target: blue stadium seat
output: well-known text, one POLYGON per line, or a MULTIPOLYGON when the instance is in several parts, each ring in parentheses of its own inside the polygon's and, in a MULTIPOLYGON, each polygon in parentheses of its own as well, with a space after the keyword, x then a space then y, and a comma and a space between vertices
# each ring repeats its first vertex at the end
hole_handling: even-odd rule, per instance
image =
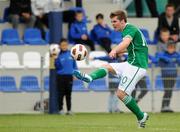
POLYGON ((90 91, 84 87, 84 85, 83 81, 79 80, 75 80, 74 79, 73 84, 72 90, 75 92, 85 92, 90 91))
POLYGON ((163 82, 162 79, 161 75, 157 75, 155 81, 155 89, 158 90, 164 90, 163 82))
POLYGON ((119 44, 122 40, 122 33, 118 31, 113 30, 111 34, 110 35, 111 40, 113 44, 119 44))
POLYGON ((142 28, 140 29, 145 38, 147 42, 147 44, 152 44, 154 43, 150 40, 149 33, 147 29, 142 28))
POLYGON ((180 75, 178 76, 177 77, 175 86, 175 90, 180 90, 180 75))
POLYGON ((146 76, 146 81, 147 89, 149 90, 153 89, 152 88, 149 76, 146 76))
POLYGON ((44 77, 44 88, 47 92, 49 89, 49 76, 45 76, 47 77, 44 77))
POLYGON ((42 36, 40 30, 35 28, 27 28, 29 29, 25 29, 24 36, 24 43, 31 45, 44 45, 48 43, 46 41, 42 39, 42 36))
POLYGON ((37 77, 33 76, 24 76, 21 78, 20 89, 20 90, 30 92, 39 92, 40 90, 37 77))
POLYGON ((16 83, 14 77, 10 76, 0 76, 0 90, 4 92, 18 92, 18 90, 16 86, 16 83))
POLYGON ((158 40, 159 36, 157 31, 155 31, 154 34, 152 43, 155 44, 159 43, 158 42, 158 40))
POLYGON ((107 83, 105 78, 101 78, 103 79, 98 79, 93 81, 90 83, 89 84, 88 88, 93 90, 94 91, 109 91, 109 88, 107 87, 107 83))
POLYGON ((45 35, 45 39, 47 43, 50 43, 50 37, 49 30, 47 30, 45 35))
POLYGON ((5 29, 2 31, 1 40, 2 38, 1 42, 2 44, 13 45, 22 45, 23 44, 20 39, 17 29, 5 29))

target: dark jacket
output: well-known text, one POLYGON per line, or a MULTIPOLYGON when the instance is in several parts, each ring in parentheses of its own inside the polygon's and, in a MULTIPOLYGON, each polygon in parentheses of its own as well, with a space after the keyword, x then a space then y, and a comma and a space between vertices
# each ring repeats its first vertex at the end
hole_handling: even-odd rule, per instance
POLYGON ((85 34, 88 36, 88 32, 87 28, 86 23, 82 21, 82 22, 75 21, 71 26, 70 31, 70 37, 73 39, 81 39, 81 37, 84 33, 85 34))
POLYGON ((76 62, 72 57, 69 50, 65 51, 61 51, 58 56, 58 57, 55 61, 55 65, 57 72, 58 75, 72 75, 74 70, 77 70, 77 66, 76 62))
POLYGON ((31 8, 31 0, 10 0, 9 14, 14 14, 21 15, 23 13, 30 13, 31 14, 32 13, 31 8))
POLYGON ((158 34, 159 34, 161 29, 163 28, 167 28, 170 32, 171 36, 173 34, 179 34, 179 24, 178 17, 174 16, 174 18, 171 25, 169 25, 166 18, 165 13, 163 13, 159 16, 158 23, 158 34))

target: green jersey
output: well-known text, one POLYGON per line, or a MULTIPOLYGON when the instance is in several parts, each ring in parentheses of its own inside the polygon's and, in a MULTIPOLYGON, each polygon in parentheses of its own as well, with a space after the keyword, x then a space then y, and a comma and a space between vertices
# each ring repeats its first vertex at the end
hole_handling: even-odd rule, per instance
POLYGON ((132 40, 130 44, 127 48, 128 53, 128 57, 127 61, 131 64, 138 67, 143 68, 145 68, 145 70, 148 66, 148 49, 146 41, 141 31, 136 27, 128 23, 127 23, 124 29, 123 28, 122 34, 123 38, 127 38, 126 37, 133 39, 132 40))

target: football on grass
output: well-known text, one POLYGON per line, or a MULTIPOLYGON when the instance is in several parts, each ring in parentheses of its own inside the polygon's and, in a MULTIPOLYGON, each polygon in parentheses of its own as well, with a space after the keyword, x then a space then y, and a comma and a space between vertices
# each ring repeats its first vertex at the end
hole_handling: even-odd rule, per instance
POLYGON ((84 45, 80 44, 77 44, 71 48, 71 55, 75 60, 80 61, 85 59, 87 55, 88 52, 87 51, 86 47, 84 45))

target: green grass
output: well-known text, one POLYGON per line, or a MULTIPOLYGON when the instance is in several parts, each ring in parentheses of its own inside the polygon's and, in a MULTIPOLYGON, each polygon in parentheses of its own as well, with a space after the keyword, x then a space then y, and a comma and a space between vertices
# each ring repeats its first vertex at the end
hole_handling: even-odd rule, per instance
POLYGON ((137 124, 135 118, 131 113, 115 114, 110 114, 100 113, 88 114, 80 113, 72 116, 58 115, 0 115, 0 132, 180 132, 180 113, 166 114, 150 114, 150 118, 147 123, 147 127, 144 129, 139 129, 137 128, 137 124))

